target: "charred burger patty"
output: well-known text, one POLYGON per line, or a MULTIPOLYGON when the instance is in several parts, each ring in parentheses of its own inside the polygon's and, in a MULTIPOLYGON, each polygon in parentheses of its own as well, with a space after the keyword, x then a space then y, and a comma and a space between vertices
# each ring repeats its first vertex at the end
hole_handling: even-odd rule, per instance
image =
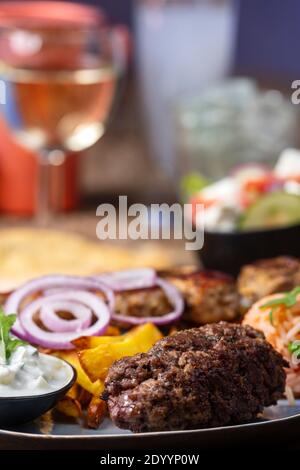
POLYGON ((113 364, 106 379, 103 397, 107 402, 111 418, 117 426, 136 432, 174 430, 213 427, 247 422, 253 419, 267 406, 274 404, 283 394, 285 384, 284 359, 265 340, 263 334, 250 327, 222 322, 176 333, 157 342, 148 353, 122 359, 113 364))

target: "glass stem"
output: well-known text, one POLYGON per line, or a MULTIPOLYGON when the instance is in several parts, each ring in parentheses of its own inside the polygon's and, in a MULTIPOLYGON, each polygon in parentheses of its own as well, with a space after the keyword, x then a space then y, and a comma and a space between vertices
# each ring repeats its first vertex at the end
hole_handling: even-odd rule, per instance
POLYGON ((47 151, 39 153, 38 157, 38 176, 37 181, 36 204, 36 218, 37 224, 41 226, 45 226, 48 224, 50 217, 50 164, 47 151))
POLYGON ((61 210, 63 205, 65 175, 64 174, 64 169, 63 165, 65 161, 66 157, 64 152, 60 150, 52 150, 40 152, 39 157, 38 179, 36 213, 37 225, 44 226, 48 225, 53 211, 53 206, 55 211, 61 210))

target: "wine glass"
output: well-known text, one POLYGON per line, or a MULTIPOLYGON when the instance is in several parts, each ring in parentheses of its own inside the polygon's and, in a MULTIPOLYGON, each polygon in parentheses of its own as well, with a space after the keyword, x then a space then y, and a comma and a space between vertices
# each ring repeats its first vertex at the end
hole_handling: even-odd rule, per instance
MULTIPOLYGON (((37 196, 37 218, 43 225, 48 220, 49 210, 51 167, 62 165, 68 153, 80 152, 95 144, 104 134, 117 91, 120 78, 124 72, 126 59, 124 30, 109 28, 100 12, 96 8, 68 3, 48 2, 17 2, 15 7, 11 4, 0 5, 0 76, 5 92, 5 103, 1 106, 4 119, 13 136, 19 144, 35 152, 39 163, 39 180, 37 196)), ((56 192, 62 189, 60 184, 55 183, 56 192)))

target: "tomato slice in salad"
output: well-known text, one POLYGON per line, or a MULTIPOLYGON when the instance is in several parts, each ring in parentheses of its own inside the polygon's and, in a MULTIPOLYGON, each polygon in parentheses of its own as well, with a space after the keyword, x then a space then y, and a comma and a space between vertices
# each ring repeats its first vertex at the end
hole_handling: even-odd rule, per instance
POLYGON ((198 209, 197 205, 201 204, 204 208, 205 209, 210 207, 217 202, 217 199, 207 199, 198 195, 192 197, 189 202, 192 206, 192 221, 194 225, 196 222, 196 217, 198 210, 198 209))
POLYGON ((254 179, 250 179, 243 184, 241 190, 241 207, 246 208, 255 203, 258 198, 264 194, 270 192, 273 188, 279 189, 282 187, 282 183, 279 179, 275 177, 273 173, 269 173, 254 179))

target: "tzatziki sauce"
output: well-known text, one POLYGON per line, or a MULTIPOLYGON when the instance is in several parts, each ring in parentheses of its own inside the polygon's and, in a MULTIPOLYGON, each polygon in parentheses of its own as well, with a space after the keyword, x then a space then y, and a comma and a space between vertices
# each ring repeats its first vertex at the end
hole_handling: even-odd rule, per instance
POLYGON ((12 353, 7 362, 0 361, 0 397, 11 397, 39 395, 49 393, 60 389, 69 383, 73 375, 73 370, 69 364, 53 356, 39 353, 37 349, 30 345, 21 345, 12 353))

